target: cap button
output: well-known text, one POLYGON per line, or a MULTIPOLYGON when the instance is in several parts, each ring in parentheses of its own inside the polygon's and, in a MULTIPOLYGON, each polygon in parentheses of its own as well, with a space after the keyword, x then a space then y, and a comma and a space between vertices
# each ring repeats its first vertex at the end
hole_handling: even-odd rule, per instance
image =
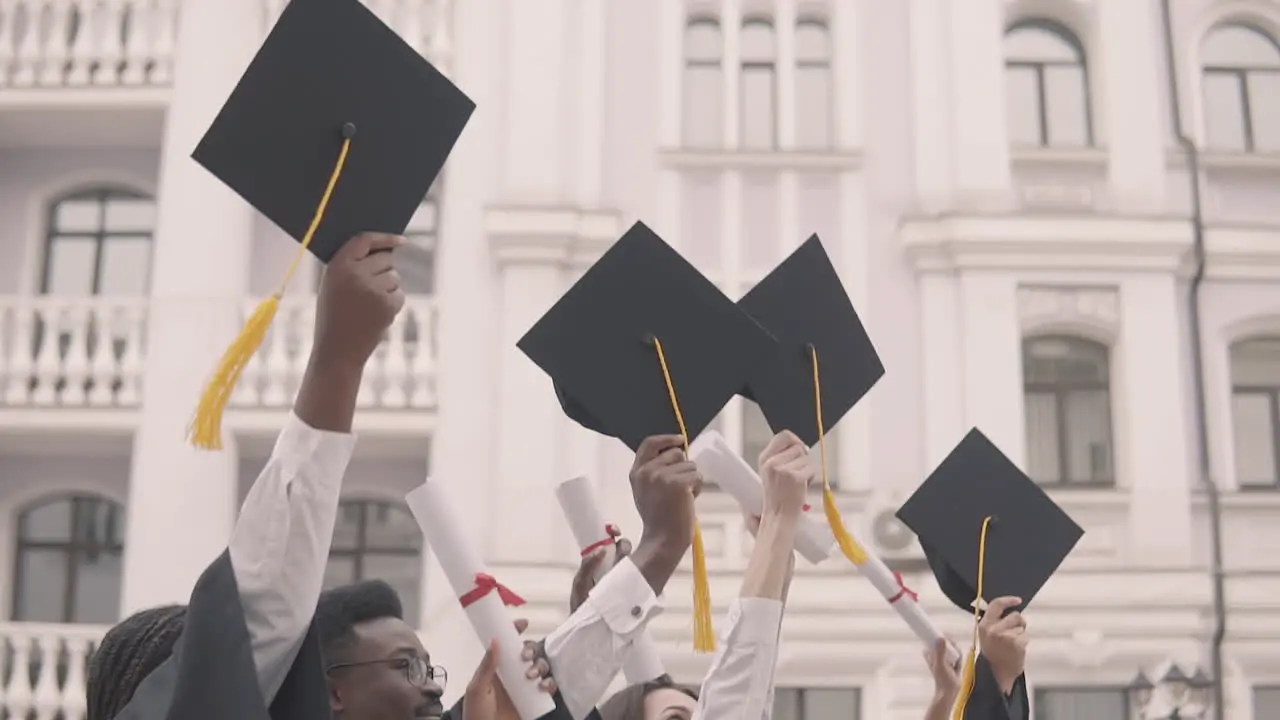
POLYGON ((342 127, 342 135, 344 139, 351 139, 356 133, 356 127, 354 123, 350 122, 345 122, 342 127))
POLYGON ((656 336, 652 333, 646 333, 641 339, 642 343, 649 347, 655 346, 656 342, 656 336))

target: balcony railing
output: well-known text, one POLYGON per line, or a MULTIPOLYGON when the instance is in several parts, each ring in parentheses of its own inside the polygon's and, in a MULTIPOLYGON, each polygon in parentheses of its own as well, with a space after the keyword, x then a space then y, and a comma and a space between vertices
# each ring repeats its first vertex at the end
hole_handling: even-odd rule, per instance
MULTIPOLYGON (((0 87, 74 87, 167 86, 171 81, 172 59, 181 0, 0 0, 0 87)), ((365 0, 369 7, 419 51, 429 54, 437 62, 445 61, 448 53, 447 28, 451 0, 365 0)), ((287 0, 263 0, 263 21, 274 23, 287 0)))
MULTIPOLYGON (((71 408, 135 408, 140 405, 143 388, 143 363, 147 337, 146 316, 146 298, 33 296, 0 296, 0 407, 71 408)), ((435 408, 435 357, 434 306, 429 296, 411 296, 366 370, 359 401, 364 408, 425 410, 435 408)), ((262 347, 245 370, 232 404, 242 408, 284 408, 292 402, 310 353, 314 320, 314 297, 286 296, 262 347)), ((240 308, 242 320, 255 310, 257 299, 246 299, 240 308)), ((217 358, 207 358, 211 367, 217 358)))
POLYGON ((101 626, 29 623, 0 623, 0 717, 18 720, 58 718, 62 720, 83 720, 86 715, 86 687, 87 661, 91 651, 107 629, 101 626))

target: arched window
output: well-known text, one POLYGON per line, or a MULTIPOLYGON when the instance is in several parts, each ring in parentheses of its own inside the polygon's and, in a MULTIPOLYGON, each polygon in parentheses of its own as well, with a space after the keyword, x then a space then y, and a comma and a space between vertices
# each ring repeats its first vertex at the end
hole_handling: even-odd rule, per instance
POLYGON ((1060 24, 1046 20, 1028 20, 1015 25, 1007 31, 1004 39, 1006 98, 1010 137, 1012 144, 1039 147, 1084 147, 1092 145, 1091 113, 1085 52, 1077 37, 1060 24))
POLYGON ((1280 482, 1280 337, 1246 339, 1233 345, 1230 352, 1234 446, 1237 479, 1240 486, 1273 486, 1280 482))
POLYGON ((41 291, 48 294, 76 296, 103 295, 141 296, 147 293, 149 286, 152 242, 155 220, 155 201, 145 194, 119 187, 102 187, 67 193, 50 204, 41 291))
POLYGON ((1203 93, 1207 146, 1213 150, 1247 152, 1272 152, 1280 150, 1280 49, 1272 38, 1255 28, 1237 24, 1215 26, 1205 37, 1202 48, 1203 93))
POLYGON ((723 40, 720 22, 713 16, 694 16, 689 19, 685 27, 684 48, 685 63, 683 95, 683 143, 686 147, 701 148, 720 147, 723 143, 723 71, 722 66, 723 40))
POLYGON ((795 29, 796 74, 795 79, 795 129, 797 146, 803 149, 824 149, 834 145, 834 92, 831 67, 832 51, 829 27, 824 19, 815 17, 802 17, 797 22, 795 29))
POLYGON ((775 32, 771 19, 765 17, 753 16, 744 18, 741 29, 741 62, 739 111, 740 145, 749 150, 773 150, 777 143, 776 53, 775 32))
POLYGON ((1040 483, 1103 486, 1114 484, 1114 465, 1110 394, 1110 355, 1107 346, 1085 339, 1066 336, 1046 336, 1026 339, 1023 344, 1023 362, 1028 469, 1031 476, 1040 483))
POLYGON ((336 528, 325 575, 325 588, 371 579, 382 579, 396 589, 402 600, 408 621, 413 625, 418 617, 421 583, 423 542, 421 531, 405 504, 363 499, 350 499, 341 501, 336 528))
POLYGON ((84 495, 43 498, 23 508, 18 515, 13 592, 12 620, 30 622, 111 624, 118 620, 121 591, 125 509, 109 499, 84 495))

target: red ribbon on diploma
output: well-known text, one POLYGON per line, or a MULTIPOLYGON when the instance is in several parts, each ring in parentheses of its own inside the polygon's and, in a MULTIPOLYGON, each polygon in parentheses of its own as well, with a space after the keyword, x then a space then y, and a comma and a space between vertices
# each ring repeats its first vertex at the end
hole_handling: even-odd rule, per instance
POLYGON ((600 549, 614 544, 616 540, 621 534, 620 530, 613 524, 606 524, 605 530, 608 537, 592 544, 588 546, 581 551, 581 556, 585 558, 600 549))
POLYGON ((918 602, 918 594, 906 586, 903 578, 901 572, 893 572, 894 576, 899 586, 899 592, 888 600, 889 604, 894 604, 905 596, 909 596, 913 601, 918 602))
POLYGON ((485 573, 476 573, 475 578, 475 587, 460 597, 460 603, 463 608, 468 607, 496 590, 505 606, 519 606, 525 604, 524 599, 500 583, 492 576, 485 573))
MULTIPOLYGON (((809 504, 805 504, 802 508, 802 512, 807 512, 811 510, 811 506, 809 504)), ((758 521, 762 519, 760 515, 752 515, 753 519, 758 521)))

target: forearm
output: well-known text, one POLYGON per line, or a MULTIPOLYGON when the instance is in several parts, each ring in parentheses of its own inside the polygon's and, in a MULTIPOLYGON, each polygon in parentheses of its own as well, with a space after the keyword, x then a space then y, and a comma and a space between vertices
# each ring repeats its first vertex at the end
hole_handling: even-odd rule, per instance
POLYGON ((740 596, 746 598, 763 598, 781 601, 785 600, 794 564, 794 546, 797 524, 797 517, 766 513, 762 518, 756 541, 744 575, 740 596))
POLYGON ((295 401, 294 411, 298 418, 314 429, 340 433, 350 433, 364 367, 331 360, 322 349, 317 347, 312 353, 295 401))
POLYGON ((954 696, 935 695, 925 713, 924 720, 948 720, 955 700, 954 696))

